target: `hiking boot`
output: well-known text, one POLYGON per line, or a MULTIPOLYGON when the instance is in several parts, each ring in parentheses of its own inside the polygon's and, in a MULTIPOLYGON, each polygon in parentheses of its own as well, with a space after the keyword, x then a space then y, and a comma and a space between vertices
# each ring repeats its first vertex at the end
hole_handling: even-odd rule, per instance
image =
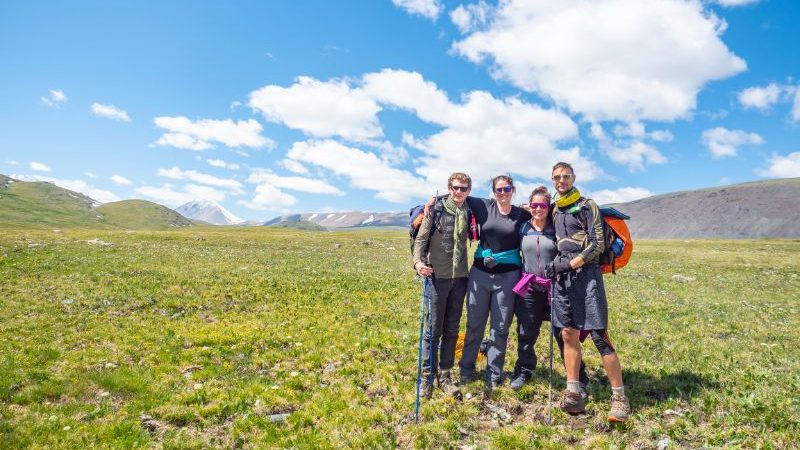
POLYGON ((557 407, 570 414, 579 414, 585 412, 585 403, 580 393, 564 390, 562 394, 561 398, 557 404, 557 407))
POLYGON ((458 386, 465 386, 471 382, 475 379, 475 375, 474 373, 470 374, 467 374, 463 372, 460 374, 458 386))
POLYGON ((531 378, 530 372, 524 371, 515 375, 510 384, 510 386, 513 390, 517 390, 521 389, 526 382, 531 378))
POLYGON ((492 395, 493 391, 499 387, 501 383, 497 381, 493 381, 489 378, 484 379, 484 397, 488 399, 490 399, 492 395))
POLYGON ((608 422, 625 422, 630 414, 630 406, 627 397, 623 394, 619 395, 617 394, 613 394, 611 400, 611 409, 608 416, 608 422))
POLYGON ((454 396, 455 397, 460 397, 461 395, 460 389, 456 386, 452 379, 451 370, 440 370, 438 377, 439 385, 445 394, 454 396))
POLYGON ((586 384, 582 383, 580 385, 580 394, 583 400, 586 401, 588 398, 588 394, 586 390, 587 386, 586 384))
POLYGON ((429 373, 424 373, 421 375, 420 390, 420 395, 425 398, 431 398, 433 389, 433 380, 429 373))

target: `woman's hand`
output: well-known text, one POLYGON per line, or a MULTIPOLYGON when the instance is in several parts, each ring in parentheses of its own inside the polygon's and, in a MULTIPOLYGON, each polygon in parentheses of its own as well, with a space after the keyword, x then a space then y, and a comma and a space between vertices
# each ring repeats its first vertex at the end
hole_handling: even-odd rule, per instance
POLYGON ((428 277, 432 275, 433 273, 433 268, 424 264, 420 262, 419 262, 415 264, 415 268, 418 274, 419 275, 423 277, 428 277))

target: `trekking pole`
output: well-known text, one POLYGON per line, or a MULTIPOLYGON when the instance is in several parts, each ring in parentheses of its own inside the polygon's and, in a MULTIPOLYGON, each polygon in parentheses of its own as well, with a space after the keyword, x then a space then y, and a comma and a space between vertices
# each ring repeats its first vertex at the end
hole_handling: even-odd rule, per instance
POLYGON ((419 418, 420 392, 422 360, 423 335, 425 306, 425 291, 426 285, 423 280, 422 296, 421 294, 420 319, 419 344, 417 373, 416 386, 415 418, 415 422, 418 422, 419 418))
POLYGON ((547 423, 552 425, 552 388, 553 366, 553 357, 554 347, 553 343, 554 339, 553 310, 553 304, 552 300, 554 287, 553 286, 553 280, 550 280, 550 285, 548 295, 548 301, 550 308, 550 340, 549 363, 548 388, 548 412, 547 423))
POLYGON ((434 341, 433 337, 432 306, 432 280, 427 276, 423 282, 428 285, 426 290, 427 294, 428 307, 427 310, 429 322, 429 355, 430 363, 429 386, 433 389, 434 373, 434 360, 436 353, 433 346, 434 341))

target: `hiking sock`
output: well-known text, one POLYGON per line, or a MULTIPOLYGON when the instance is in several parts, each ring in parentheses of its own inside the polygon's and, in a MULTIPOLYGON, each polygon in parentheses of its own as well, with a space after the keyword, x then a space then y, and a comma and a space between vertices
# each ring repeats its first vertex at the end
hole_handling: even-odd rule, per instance
POLYGON ((625 395, 624 390, 624 384, 623 386, 617 387, 612 387, 612 390, 613 394, 624 396, 625 395))
POLYGON ((572 381, 568 380, 566 384, 567 384, 567 390, 570 392, 576 393, 580 393, 580 382, 578 381, 572 381))

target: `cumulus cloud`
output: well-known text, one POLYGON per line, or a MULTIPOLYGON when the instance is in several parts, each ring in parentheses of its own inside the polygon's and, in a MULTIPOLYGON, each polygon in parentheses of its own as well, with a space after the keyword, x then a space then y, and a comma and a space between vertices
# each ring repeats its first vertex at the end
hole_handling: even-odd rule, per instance
POLYGON ((206 162, 213 167, 224 168, 232 170, 237 170, 240 168, 239 164, 233 163, 229 163, 223 160, 219 159, 206 159, 206 162))
POLYGON ((646 128, 641 122, 637 121, 622 125, 618 125, 614 128, 612 137, 608 135, 599 123, 592 123, 589 134, 598 141, 600 148, 614 163, 627 166, 630 171, 643 170, 646 165, 667 163, 667 158, 651 144, 645 141, 667 142, 672 140, 673 136, 668 130, 658 130, 651 132, 647 132, 646 128))
POLYGON ((636 200, 654 195, 655 193, 645 188, 637 187, 622 187, 614 190, 606 189, 591 192, 590 197, 594 199, 599 204, 623 203, 636 200))
POLYGON ((84 172, 84 175, 89 178, 94 179, 98 178, 97 177, 97 175, 92 172, 84 172))
POLYGON ((774 104, 778 102, 782 89, 782 88, 775 83, 770 84, 762 87, 758 86, 745 89, 739 92, 737 96, 740 104, 746 108, 754 108, 762 110, 767 110, 774 104))
POLYGON ((256 185, 255 194, 251 200, 247 201, 241 200, 237 203, 242 205, 250 209, 263 211, 267 210, 272 211, 277 211, 294 205, 297 201, 295 197, 281 191, 277 188, 268 184, 256 185))
POLYGON ((50 167, 42 163, 34 161, 33 161, 29 163, 29 166, 31 170, 42 172, 51 172, 52 170, 50 167))
POLYGON ((602 0, 590 1, 568 0, 556 2, 510 0, 499 3, 486 30, 474 31, 453 44, 453 51, 476 63, 490 62, 493 77, 507 80, 526 91, 539 93, 593 121, 672 120, 689 116, 696 107, 696 95, 706 83, 734 75, 746 69, 745 62, 730 51, 719 38, 727 24, 705 8, 700 1, 665 0, 602 0))
POLYGON ((91 112, 98 117, 102 117, 114 120, 126 122, 130 122, 131 120, 127 112, 111 104, 101 104, 96 102, 91 105, 91 112))
POLYGON ((49 89, 49 95, 40 97, 42 103, 49 107, 53 107, 57 108, 68 100, 67 97, 62 90, 58 89, 49 89))
POLYGON ((313 136, 339 137, 377 150, 381 164, 390 167, 404 161, 409 155, 405 149, 377 139, 382 132, 376 115, 385 108, 406 111, 441 129, 428 136, 416 136, 403 132, 403 143, 423 153, 422 157, 416 158, 416 174, 437 185, 456 169, 466 171, 477 179, 485 179, 513 168, 518 176, 548 178, 551 165, 560 159, 569 159, 582 169, 587 180, 601 176, 602 171, 575 147, 561 148, 561 142, 578 139, 577 126, 567 114, 554 109, 546 109, 514 97, 499 99, 484 91, 475 91, 464 94, 458 102, 451 101, 446 93, 416 72, 386 69, 380 72, 364 74, 360 80, 334 80, 326 82, 303 77, 290 88, 270 86, 251 93, 251 105, 266 112, 265 99, 271 97, 271 104, 292 105, 291 114, 296 121, 281 112, 282 121, 313 136), (361 108, 346 108, 352 111, 362 111, 360 115, 336 114, 341 105, 361 105, 361 108), (293 100, 289 90, 300 97, 293 100), (279 92, 280 103, 273 97, 279 92), (492 158, 486 158, 487 151, 491 152, 492 158), (528 165, 519 161, 532 161, 528 165))
POLYGON ((292 172, 297 174, 304 175, 309 173, 308 169, 305 166, 298 162, 290 159, 281 159, 277 164, 282 167, 292 172))
POLYGON ((139 194, 169 207, 176 207, 193 200, 212 200, 218 202, 222 202, 225 198, 225 193, 212 187, 193 184, 188 184, 179 188, 171 184, 167 183, 160 186, 142 186, 135 189, 134 191, 139 194))
POLYGON ((261 135, 262 125, 253 119, 237 121, 229 119, 224 120, 202 119, 194 121, 182 116, 170 117, 163 116, 154 118, 154 122, 157 127, 167 130, 153 145, 174 147, 199 151, 213 148, 215 143, 220 143, 228 147, 272 148, 276 145, 274 141, 261 135))
POLYGON ((756 170, 756 174, 760 176, 766 177, 785 178, 800 177, 800 152, 794 152, 784 156, 780 155, 774 155, 767 161, 768 167, 765 169, 760 169, 756 170))
POLYGON ((375 197, 382 200, 399 203, 406 203, 412 198, 426 197, 433 192, 432 186, 408 172, 390 166, 373 153, 347 146, 332 140, 323 140, 319 141, 307 141, 294 143, 287 155, 291 159, 325 168, 338 175, 348 178, 354 187, 377 192, 375 197))
POLYGON ((743 145, 753 145, 762 144, 764 141, 762 137, 755 133, 749 133, 742 130, 732 130, 722 127, 716 127, 716 128, 705 130, 702 135, 702 141, 708 148, 713 158, 718 159, 726 157, 732 157, 737 155, 737 148, 743 145))
POLYGON ((226 179, 203 173, 192 170, 183 170, 176 166, 168 169, 163 168, 159 168, 157 172, 158 176, 164 177, 177 180, 186 180, 206 185, 227 189, 235 193, 241 193, 243 185, 239 181, 232 179, 226 179))
POLYGON ((466 33, 474 31, 483 27, 489 22, 490 15, 493 10, 485 1, 481 0, 477 4, 460 5, 455 9, 450 12, 450 20, 454 23, 461 33, 466 33))
POLYGON ((758 3, 761 0, 716 0, 716 3, 724 7, 733 7, 749 5, 758 3))
POLYGON ((249 98, 249 106, 263 115, 266 120, 283 124, 290 128, 300 130, 310 136, 319 137, 328 137, 339 136, 345 139, 358 142, 381 137, 383 132, 377 116, 380 106, 364 92, 357 88, 352 88, 345 80, 335 80, 324 82, 308 77, 298 77, 294 85, 287 88, 274 85, 268 85, 250 93, 249 98))
POLYGON ((414 15, 419 15, 428 19, 435 21, 443 10, 443 7, 439 0, 391 0, 395 5, 403 9, 407 12, 414 15))
POLYGON ((557 143, 577 138, 577 126, 568 115, 556 110, 543 108, 514 97, 499 99, 484 91, 474 91, 464 94, 460 102, 452 102, 444 91, 415 72, 387 69, 380 72, 363 75, 364 91, 381 103, 393 108, 410 111, 423 121, 440 126, 442 130, 427 137, 417 137, 404 132, 403 142, 422 151, 424 155, 418 161, 417 172, 430 183, 438 183, 456 169, 467 172, 476 180, 487 179, 497 174, 513 169, 515 174, 530 178, 549 178, 551 164, 567 158, 583 171, 587 179, 597 178, 602 172, 596 165, 582 155, 577 147, 561 149, 557 143), (486 158, 487 152, 491 152, 492 158, 486 158))
POLYGON ((119 185, 125 185, 125 186, 133 184, 132 181, 120 175, 116 174, 115 174, 110 177, 110 178, 113 182, 119 185))
POLYGON ((290 176, 280 176, 267 169, 259 168, 255 168, 251 173, 247 180, 248 183, 256 184, 260 185, 267 184, 279 189, 285 189, 310 193, 321 194, 344 195, 342 191, 336 187, 322 180, 302 177, 290 176))
POLYGON ((81 193, 100 203, 106 203, 121 200, 116 194, 108 190, 101 189, 82 180, 78 179, 61 179, 52 177, 36 175, 13 174, 9 177, 22 181, 42 181, 52 183, 62 188, 81 193))
POLYGON ((794 97, 793 104, 791 112, 791 117, 793 121, 800 121, 800 88, 796 88, 794 93, 794 97))

